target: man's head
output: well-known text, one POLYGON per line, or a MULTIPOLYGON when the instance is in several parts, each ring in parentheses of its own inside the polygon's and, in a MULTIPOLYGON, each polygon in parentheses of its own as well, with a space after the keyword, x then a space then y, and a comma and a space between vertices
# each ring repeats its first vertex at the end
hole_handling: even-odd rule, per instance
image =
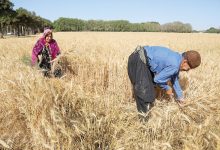
POLYGON ((183 59, 180 66, 180 71, 190 71, 188 70, 193 69, 197 67, 201 64, 201 58, 200 54, 196 51, 192 50, 188 51, 187 51, 182 54, 183 58, 183 59))

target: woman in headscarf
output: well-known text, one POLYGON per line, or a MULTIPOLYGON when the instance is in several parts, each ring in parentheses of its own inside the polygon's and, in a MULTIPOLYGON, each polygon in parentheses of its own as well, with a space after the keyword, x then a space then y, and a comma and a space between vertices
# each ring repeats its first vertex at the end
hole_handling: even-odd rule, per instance
MULTIPOLYGON (((55 59, 60 53, 60 49, 57 43, 53 38, 52 30, 50 29, 45 29, 43 35, 36 43, 32 51, 32 65, 34 66, 36 63, 37 62, 40 68, 45 70, 43 71, 44 75, 45 76, 50 76, 51 66, 51 61, 55 59), (41 59, 39 59, 38 55, 41 55, 41 59)), ((55 77, 57 77, 61 76, 61 70, 55 70, 53 73, 55 77)))

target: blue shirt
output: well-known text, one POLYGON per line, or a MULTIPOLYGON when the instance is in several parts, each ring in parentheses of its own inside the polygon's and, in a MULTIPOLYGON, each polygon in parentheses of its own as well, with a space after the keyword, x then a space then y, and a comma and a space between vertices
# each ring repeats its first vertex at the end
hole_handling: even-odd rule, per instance
POLYGON ((171 88, 168 84, 167 86, 167 81, 171 81, 171 82, 173 85, 174 90, 177 96, 177 99, 179 99, 183 98, 182 90, 179 83, 179 72, 181 63, 183 58, 182 55, 167 48, 158 46, 145 46, 144 49, 146 50, 149 63, 150 69, 154 74, 155 75, 154 80, 154 82, 160 86, 163 89, 167 91, 168 90, 171 88))

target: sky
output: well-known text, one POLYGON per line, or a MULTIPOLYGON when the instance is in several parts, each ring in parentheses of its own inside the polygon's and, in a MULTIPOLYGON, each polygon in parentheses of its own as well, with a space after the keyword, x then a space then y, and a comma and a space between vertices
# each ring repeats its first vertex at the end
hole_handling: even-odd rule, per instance
POLYGON ((94 19, 95 20, 127 20, 133 23, 138 23, 152 21, 158 22, 162 24, 168 23, 176 21, 180 21, 184 23, 190 23, 194 30, 205 30, 211 27, 220 28, 220 0, 61 0, 11 0, 12 3, 14 3, 14 9, 21 7, 25 8, 29 11, 34 11, 38 15, 49 20, 54 21, 60 17, 75 18, 86 20, 94 19))

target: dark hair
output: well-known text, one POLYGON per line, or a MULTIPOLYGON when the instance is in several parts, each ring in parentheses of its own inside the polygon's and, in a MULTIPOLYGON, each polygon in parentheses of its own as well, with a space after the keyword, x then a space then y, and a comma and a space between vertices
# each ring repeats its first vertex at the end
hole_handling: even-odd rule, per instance
POLYGON ((187 51, 182 54, 183 57, 185 57, 183 58, 187 60, 187 62, 189 65, 191 69, 198 67, 201 63, 201 58, 200 54, 196 51, 192 50, 188 51, 187 51))

